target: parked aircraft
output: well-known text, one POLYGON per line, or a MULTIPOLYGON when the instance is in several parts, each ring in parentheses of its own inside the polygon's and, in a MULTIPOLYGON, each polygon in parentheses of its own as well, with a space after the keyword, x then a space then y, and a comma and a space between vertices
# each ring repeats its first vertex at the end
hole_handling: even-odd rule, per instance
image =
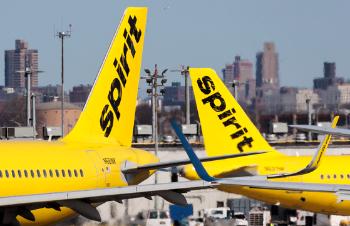
MULTIPOLYGON (((251 121, 213 69, 205 68, 190 68, 190 74, 204 138, 205 150, 208 156, 255 152, 266 152, 258 155, 215 161, 202 164, 195 154, 175 122, 172 123, 193 165, 187 165, 182 170, 182 175, 191 180, 202 179, 218 186, 220 190, 243 195, 258 200, 271 204, 280 205, 288 208, 299 209, 326 214, 345 215, 350 215, 350 170, 348 166, 350 156, 324 156, 331 137, 332 132, 340 132, 334 128, 338 120, 338 115, 334 118, 331 129, 310 128, 316 131, 320 130, 327 134, 313 156, 288 156, 281 153, 270 146, 251 121)), ((302 128, 311 129, 306 127, 302 128)))
MULTIPOLYGON (((210 183, 203 181, 142 185, 137 185, 153 174, 156 169, 166 166, 174 166, 189 163, 189 161, 180 161, 160 163, 157 157, 147 151, 131 148, 132 133, 134 124, 135 111, 146 23, 147 8, 127 8, 120 24, 113 38, 85 106, 73 130, 64 138, 54 142, 40 141, 5 141, 0 143, 1 154, 0 175, 0 225, 46 225, 54 223, 78 213, 92 220, 101 220, 100 216, 95 207, 103 202, 112 200, 121 201, 125 199, 158 195, 173 203, 186 204, 186 199, 181 193, 189 190, 213 187, 210 183)), ((204 161, 255 154, 261 154, 251 152, 205 158, 204 161)))

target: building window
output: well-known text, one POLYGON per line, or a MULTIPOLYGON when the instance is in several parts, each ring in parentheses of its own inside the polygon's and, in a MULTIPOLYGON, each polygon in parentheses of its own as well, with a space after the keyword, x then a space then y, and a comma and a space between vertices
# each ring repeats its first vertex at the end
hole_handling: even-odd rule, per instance
POLYGON ((222 201, 217 201, 217 206, 218 208, 223 207, 224 207, 224 202, 222 201))

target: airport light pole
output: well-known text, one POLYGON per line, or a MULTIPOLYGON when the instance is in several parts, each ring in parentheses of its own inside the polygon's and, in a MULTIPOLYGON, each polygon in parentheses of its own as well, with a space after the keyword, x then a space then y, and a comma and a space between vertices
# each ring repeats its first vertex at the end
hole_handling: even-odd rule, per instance
MULTIPOLYGON (((150 88, 147 89, 147 93, 152 99, 151 103, 152 105, 152 123, 153 141, 155 144, 155 154, 158 158, 158 118, 157 114, 158 104, 158 98, 159 96, 163 96, 165 92, 165 88, 160 88, 158 92, 158 87, 164 87, 164 84, 168 81, 165 77, 165 73, 166 73, 168 69, 163 70, 160 76, 158 73, 157 63, 155 67, 153 74, 149 69, 145 69, 145 71, 147 75, 142 77, 141 78, 141 79, 145 79, 147 83, 150 88), (159 84, 158 79, 162 79, 161 80, 159 84)), ((158 200, 156 195, 154 202, 154 207, 157 211, 158 207, 158 200)), ((159 183, 158 182, 158 176, 156 171, 155 176, 155 184, 159 183)))
POLYGON ((26 92, 27 98, 26 104, 27 102, 27 125, 28 127, 31 126, 31 77, 32 73, 29 67, 26 67, 25 70, 25 76, 27 83, 27 88, 26 92))
POLYGON ((68 37, 71 37, 71 29, 72 25, 70 23, 69 28, 69 30, 67 31, 63 31, 57 32, 57 36, 60 40, 61 38, 61 135, 63 138, 64 134, 64 39, 68 37))
MULTIPOLYGON (((311 100, 308 96, 306 99, 307 110, 308 118, 308 125, 311 125, 311 100)), ((308 135, 308 140, 311 141, 311 133, 309 130, 308 135)))
POLYGON ((188 126, 190 123, 190 106, 189 83, 189 66, 185 67, 184 65, 181 65, 181 70, 171 70, 171 72, 179 72, 184 76, 185 82, 185 111, 186 121, 185 121, 188 126))
POLYGON ((34 93, 33 92, 31 96, 32 106, 32 119, 33 135, 33 141, 36 137, 36 97, 34 93))
POLYGON ((35 102, 34 104, 35 99, 33 99, 33 111, 31 108, 32 98, 32 94, 33 96, 31 89, 32 84, 31 83, 31 78, 33 73, 41 73, 44 71, 33 71, 30 66, 26 65, 25 70, 23 71, 16 71, 16 73, 24 73, 24 76, 26 80, 26 112, 27 120, 26 124, 28 127, 36 125, 35 124, 34 120, 36 119, 32 116, 35 116, 35 102))

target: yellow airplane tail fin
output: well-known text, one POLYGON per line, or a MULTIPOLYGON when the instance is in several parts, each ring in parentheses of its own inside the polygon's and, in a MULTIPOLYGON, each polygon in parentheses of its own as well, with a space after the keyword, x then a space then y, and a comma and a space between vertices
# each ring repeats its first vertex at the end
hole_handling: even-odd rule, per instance
POLYGON ((201 124, 202 131, 204 138, 205 149, 208 156, 213 156, 243 152, 262 151, 279 153, 272 148, 260 133, 224 84, 214 70, 207 68, 190 68, 189 72, 191 77, 193 90, 195 97, 198 112, 201 124))
POLYGON ((110 45, 99 72, 84 108, 74 128, 67 136, 63 138, 63 142, 80 142, 103 143, 109 143, 113 142, 122 146, 129 146, 131 145, 139 81, 146 24, 147 8, 142 8, 132 7, 126 9, 122 19, 110 45))

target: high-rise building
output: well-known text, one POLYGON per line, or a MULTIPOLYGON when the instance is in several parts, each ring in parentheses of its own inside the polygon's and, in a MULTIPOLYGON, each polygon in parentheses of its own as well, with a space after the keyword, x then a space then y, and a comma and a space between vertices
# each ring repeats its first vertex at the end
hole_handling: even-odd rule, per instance
POLYGON ((238 83, 238 99, 241 100, 247 101, 252 99, 255 95, 255 82, 256 82, 253 76, 253 64, 248 60, 241 59, 241 57, 240 56, 236 56, 233 65, 233 73, 234 81, 235 79, 238 83))
POLYGON ((232 64, 226 64, 224 69, 222 70, 223 74, 223 80, 225 84, 227 87, 231 87, 231 85, 234 80, 234 65, 232 64))
POLYGON ((335 62, 324 62, 324 77, 327 78, 335 78, 336 76, 336 66, 335 62))
POLYGON ((278 71, 279 67, 278 60, 278 54, 276 51, 275 46, 273 42, 265 42, 264 45, 264 49, 262 52, 258 52, 256 56, 256 81, 257 95, 261 97, 265 91, 269 90, 278 91, 279 87, 279 76, 278 71))
MULTIPOLYGON (((182 86, 180 82, 172 82, 171 86, 164 86, 165 92, 163 100, 164 105, 179 105, 185 102, 185 86, 182 86)), ((194 99, 193 90, 190 86, 190 91, 189 93, 190 97, 190 101, 193 101, 194 99)))
POLYGON ((15 40, 15 50, 5 50, 5 86, 15 88, 25 88, 26 82, 25 84, 26 78, 25 80, 24 72, 26 67, 30 67, 32 71, 31 82, 32 87, 38 87, 38 50, 34 49, 28 49, 28 43, 23 40, 15 40))
POLYGON ((242 60, 240 56, 236 56, 235 61, 231 64, 226 64, 225 68, 223 70, 223 76, 225 85, 233 92, 232 85, 235 80, 238 84, 238 91, 237 89, 238 98, 241 102, 245 102, 251 100, 251 98, 255 97, 255 80, 253 76, 253 65, 249 60, 243 59, 242 60))
POLYGON ((335 62, 324 62, 324 77, 320 78, 316 78, 313 80, 314 84, 314 89, 326 90, 328 87, 329 86, 335 85, 339 85, 344 83, 344 78, 340 77, 336 77, 336 66, 335 62))

